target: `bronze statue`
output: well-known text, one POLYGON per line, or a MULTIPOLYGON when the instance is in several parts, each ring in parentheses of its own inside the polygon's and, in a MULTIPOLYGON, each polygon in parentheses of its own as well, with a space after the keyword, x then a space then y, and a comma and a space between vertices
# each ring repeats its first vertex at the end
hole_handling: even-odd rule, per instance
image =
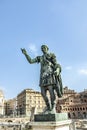
POLYGON ((53 91, 56 91, 58 97, 62 97, 63 93, 63 89, 61 76, 60 72, 61 74, 61 68, 60 64, 58 64, 56 60, 56 55, 55 57, 54 53, 48 53, 49 48, 47 47, 49 46, 43 45, 42 44, 41 49, 43 53, 43 55, 41 56, 37 56, 36 58, 32 59, 31 58, 27 53, 25 49, 21 49, 22 53, 23 53, 30 64, 36 63, 40 63, 41 64, 40 77, 40 82, 39 84, 41 89, 41 93, 45 102, 46 106, 46 108, 44 112, 44 113, 48 112, 48 113, 52 111, 53 110, 55 110, 55 92, 53 91), (49 91, 50 95, 50 102, 49 100, 46 93, 47 93, 47 89, 49 91))

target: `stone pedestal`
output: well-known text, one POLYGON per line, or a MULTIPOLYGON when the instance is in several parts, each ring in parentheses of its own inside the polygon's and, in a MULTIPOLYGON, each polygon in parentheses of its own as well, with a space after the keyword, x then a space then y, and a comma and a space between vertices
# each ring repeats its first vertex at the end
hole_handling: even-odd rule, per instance
POLYGON ((34 118, 34 122, 30 122, 29 127, 30 129, 28 130, 75 130, 74 127, 71 127, 72 121, 73 120, 68 120, 68 118, 67 113, 56 113, 54 114, 45 114, 35 115, 34 118))
POLYGON ((68 116, 67 113, 56 113, 52 114, 40 114, 34 115, 34 121, 37 122, 44 122, 47 121, 45 122, 54 121, 54 122, 59 121, 68 120, 68 116))
POLYGON ((66 121, 52 122, 31 122, 30 125, 30 129, 28 130, 74 130, 70 128, 71 120, 64 120, 66 121))

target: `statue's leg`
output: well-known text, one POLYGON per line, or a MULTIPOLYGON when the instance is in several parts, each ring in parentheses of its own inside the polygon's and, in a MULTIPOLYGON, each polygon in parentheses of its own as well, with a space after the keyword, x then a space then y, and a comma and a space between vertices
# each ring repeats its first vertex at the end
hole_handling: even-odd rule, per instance
POLYGON ((48 88, 49 90, 51 102, 51 109, 53 109, 55 105, 55 100, 56 98, 54 92, 53 86, 49 86, 48 88))
POLYGON ((47 93, 47 91, 46 87, 41 87, 41 93, 46 105, 48 110, 50 110, 50 105, 49 100, 46 93, 47 93))

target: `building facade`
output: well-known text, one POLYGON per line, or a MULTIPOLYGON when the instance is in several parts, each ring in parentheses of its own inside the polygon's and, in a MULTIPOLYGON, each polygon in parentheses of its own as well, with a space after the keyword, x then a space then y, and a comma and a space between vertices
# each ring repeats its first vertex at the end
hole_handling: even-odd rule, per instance
MULTIPOLYGON (((24 90, 16 96, 18 97, 16 98, 5 101, 5 106, 4 103, 4 99, 2 94, 0 100, 1 102, 0 111, 2 115, 4 112, 4 106, 5 108, 5 115, 15 115, 13 116, 17 115, 20 116, 20 115, 32 117, 30 116, 34 113, 41 113, 46 106, 44 101, 40 92, 32 90, 33 89, 26 89, 24 90)), ((73 90, 67 88, 69 87, 65 87, 64 89, 64 93, 62 98, 57 98, 56 101, 57 102, 56 106, 56 110, 58 113, 62 113, 64 112, 68 113, 68 117, 73 119, 74 118, 87 118, 87 90, 82 91, 84 92, 78 93, 73 90)), ((49 97, 49 92, 48 95, 49 97)))
POLYGON ((16 116, 17 114, 17 99, 16 98, 12 98, 14 99, 5 100, 4 106, 5 110, 5 115, 8 116, 16 116))
POLYGON ((87 90, 83 91, 85 92, 77 93, 73 90, 69 90, 68 87, 65 87, 64 90, 64 94, 62 98, 58 99, 56 109, 57 107, 57 112, 64 112, 68 113, 68 117, 73 119, 74 118, 87 118, 87 90))
POLYGON ((0 115, 4 115, 4 94, 2 90, 0 90, 0 115))
POLYGON ((36 111, 36 113, 38 113, 42 112, 43 108, 44 110, 45 104, 40 92, 32 90, 33 89, 27 89, 23 90, 20 94, 17 95, 17 114, 20 115, 31 116, 31 112, 32 113, 36 111))

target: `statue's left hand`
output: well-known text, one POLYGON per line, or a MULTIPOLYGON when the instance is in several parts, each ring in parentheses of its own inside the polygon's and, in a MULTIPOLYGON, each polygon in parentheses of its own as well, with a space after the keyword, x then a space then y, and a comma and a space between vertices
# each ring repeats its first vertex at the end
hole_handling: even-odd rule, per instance
POLYGON ((60 71, 58 67, 55 72, 54 70, 54 75, 57 76, 60 74, 60 71))

